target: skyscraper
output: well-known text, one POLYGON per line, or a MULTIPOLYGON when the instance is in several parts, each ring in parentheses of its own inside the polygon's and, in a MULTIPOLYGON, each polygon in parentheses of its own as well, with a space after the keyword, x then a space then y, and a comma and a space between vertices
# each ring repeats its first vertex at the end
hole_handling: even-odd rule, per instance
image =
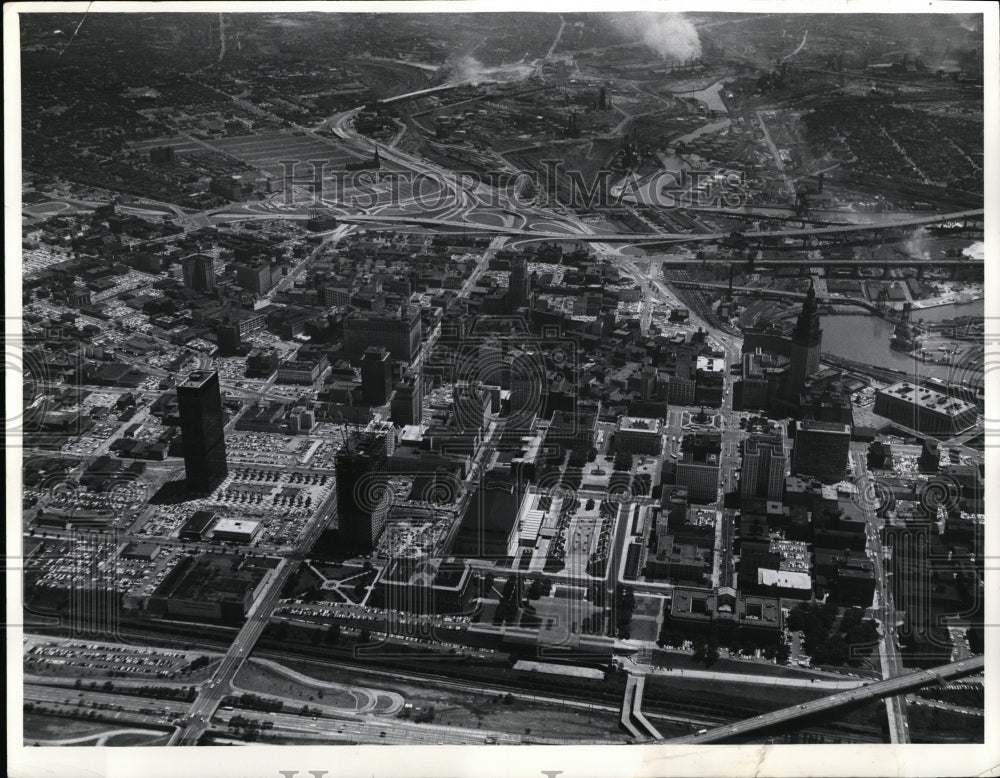
POLYGON ((391 403, 391 420, 396 424, 402 426, 420 424, 422 420, 422 405, 423 397, 421 376, 418 374, 404 377, 402 382, 397 387, 391 403))
POLYGON ((361 363, 361 384, 363 401, 374 406, 380 406, 386 403, 392 390, 392 364, 389 353, 386 349, 379 347, 370 347, 366 351, 361 363))
POLYGON ((790 355, 791 361, 788 376, 788 397, 796 402, 809 376, 818 371, 820 364, 822 333, 815 293, 812 281, 810 285, 806 298, 792 334, 790 355))
POLYGON ((198 370, 178 386, 177 392, 184 456, 187 488, 192 495, 209 495, 227 475, 227 467, 224 430, 225 424, 217 371, 198 370))
POLYGON ((530 286, 530 278, 527 265, 527 259, 523 256, 516 256, 511 261, 511 268, 509 282, 509 298, 512 309, 516 309, 528 306, 531 291, 530 286))
POLYGON ((184 286, 192 290, 210 293, 216 289, 216 278, 212 258, 204 254, 192 254, 182 259, 184 286))
POLYGON ((274 281, 272 268, 269 262, 262 260, 246 263, 236 265, 236 281, 238 286, 259 296, 263 295, 270 291, 274 281))
POLYGON ((394 360, 412 362, 419 351, 422 339, 422 327, 419 309, 411 308, 403 311, 398 315, 361 313, 351 315, 344 320, 344 348, 347 353, 353 355, 363 354, 369 346, 380 346, 387 349, 394 360))
POLYGON ((774 437, 751 437, 745 440, 741 474, 741 496, 745 499, 761 498, 770 501, 780 501, 783 496, 785 473, 787 459, 780 438, 774 437))
POLYGON ((463 382, 454 384, 453 391, 453 408, 457 428, 467 431, 478 431, 485 430, 489 423, 492 410, 492 402, 490 392, 480 384, 472 384, 463 382))
POLYGON ((792 455, 792 472, 797 475, 812 476, 826 483, 838 483, 845 478, 849 454, 851 435, 850 425, 820 421, 800 421, 797 427, 792 455))
POLYGON ((387 442, 384 435, 368 433, 355 433, 348 437, 336 458, 336 479, 338 522, 338 530, 341 540, 349 550, 359 552, 371 552, 383 532, 391 501, 387 477, 387 442))

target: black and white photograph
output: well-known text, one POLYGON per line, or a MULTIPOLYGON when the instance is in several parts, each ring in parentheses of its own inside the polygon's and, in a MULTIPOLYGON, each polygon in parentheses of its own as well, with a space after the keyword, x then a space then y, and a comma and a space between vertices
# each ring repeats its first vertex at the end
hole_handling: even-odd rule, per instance
POLYGON ((1000 326, 996 303, 998 78, 997 8, 993 3, 875 4, 527 5, 376 3, 16 3, 5 8, 5 198, 8 553, 8 740, 19 775, 188 775, 699 775, 843 775, 999 775, 997 683, 987 669, 997 616, 995 452, 1000 326))

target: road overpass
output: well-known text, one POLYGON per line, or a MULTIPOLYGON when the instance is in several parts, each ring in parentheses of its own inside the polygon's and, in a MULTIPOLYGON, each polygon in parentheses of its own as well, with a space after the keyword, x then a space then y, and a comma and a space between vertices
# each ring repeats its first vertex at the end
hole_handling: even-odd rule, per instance
MULTIPOLYGON (((753 261, 753 267, 784 267, 792 265, 799 265, 805 267, 826 267, 830 266, 847 267, 947 266, 952 267, 983 264, 984 260, 966 257, 962 258, 944 257, 940 259, 927 259, 900 255, 890 259, 869 260, 861 259, 847 259, 826 257, 818 259, 795 259, 791 258, 771 259, 757 259, 753 261)), ((654 257, 648 261, 666 266, 698 266, 706 264, 744 264, 744 260, 722 257, 707 257, 703 259, 692 257, 654 257)))
MULTIPOLYGON (((805 293, 755 287, 733 286, 730 291, 746 296, 768 299, 801 301, 807 297, 805 293)), ((868 301, 857 298, 823 295, 817 295, 816 299, 819 304, 838 305, 851 305, 861 307, 874 313, 881 313, 878 307, 868 301)), ((722 284, 675 280, 670 283, 676 288, 711 291, 729 291, 730 287, 726 284, 722 284)))
POLYGON ((985 665, 984 656, 976 656, 927 670, 923 670, 894 677, 791 707, 780 709, 748 719, 668 741, 672 744, 697 744, 712 743, 738 738, 815 715, 853 704, 859 704, 901 694, 948 679, 982 671, 985 665))
MULTIPOLYGON (((484 225, 471 222, 407 215, 382 216, 377 214, 359 214, 337 218, 339 221, 352 223, 407 224, 426 227, 445 227, 460 231, 512 235, 524 240, 556 241, 569 240, 602 243, 679 243, 720 241, 734 236, 732 232, 698 233, 563 233, 484 225)), ((873 223, 814 227, 738 233, 746 244, 779 239, 832 236, 873 232, 926 225, 971 218, 982 218, 984 211, 980 209, 873 223)), ((902 264, 918 264, 919 260, 908 259, 902 264)), ((976 260, 961 260, 962 265, 976 260)), ((820 261, 804 264, 824 264, 820 261)), ((942 264, 935 259, 932 264, 942 264)))

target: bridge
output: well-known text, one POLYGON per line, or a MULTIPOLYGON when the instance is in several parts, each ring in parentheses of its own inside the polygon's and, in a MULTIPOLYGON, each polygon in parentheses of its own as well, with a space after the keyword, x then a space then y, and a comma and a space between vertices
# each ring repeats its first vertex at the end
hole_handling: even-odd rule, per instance
MULTIPOLYGON (((766 299, 801 301, 806 299, 806 294, 790 291, 741 286, 732 286, 732 292, 745 296, 766 299)), ((875 305, 866 300, 843 296, 816 295, 817 304, 834 305, 851 305, 863 308, 877 314, 882 314, 881 310, 875 305)), ((677 288, 710 291, 729 291, 730 287, 726 284, 671 280, 671 285, 677 288)))
MULTIPOLYGON (((508 235, 530 240, 595 242, 600 243, 651 243, 663 242, 680 243, 717 241, 732 237, 732 233, 721 232, 711 233, 577 233, 545 232, 526 229, 495 226, 430 217, 412 216, 381 216, 377 214, 360 214, 338 217, 338 221, 354 223, 407 224, 430 227, 448 227, 456 230, 508 235)), ((884 222, 737 233, 747 243, 779 239, 876 232, 972 218, 982 218, 984 211, 980 209, 928 216, 914 217, 884 222)), ((910 259, 905 264, 916 264, 920 261, 910 259)), ((975 260, 963 260, 964 265, 975 260)), ((932 264, 942 264, 935 259, 932 264)))
POLYGON ((376 101, 378 105, 387 105, 440 92, 452 90, 464 86, 468 86, 472 83, 469 81, 461 81, 459 82, 450 82, 385 98, 380 99, 376 101))
MULTIPOLYGON (((985 261, 968 257, 945 257, 938 259, 926 259, 901 254, 889 259, 852 259, 825 257, 818 259, 795 259, 791 258, 769 259, 754 259, 753 267, 784 267, 798 265, 805 267, 897 267, 945 266, 952 267, 981 265, 985 261)), ((709 264, 745 264, 745 260, 735 259, 728 257, 708 257, 701 259, 690 257, 650 257, 643 260, 667 266, 693 266, 709 264)))
POLYGON ((740 737, 846 706, 868 702, 890 696, 902 694, 928 685, 940 683, 944 680, 982 671, 985 665, 984 656, 976 656, 927 670, 918 671, 872 683, 805 703, 759 715, 753 718, 717 727, 694 734, 666 741, 672 744, 697 744, 712 743, 740 737))
POLYGON ((643 714, 641 708, 646 676, 630 674, 627 679, 621 711, 620 722, 629 734, 637 740, 644 740, 651 736, 654 740, 663 740, 663 736, 643 714))

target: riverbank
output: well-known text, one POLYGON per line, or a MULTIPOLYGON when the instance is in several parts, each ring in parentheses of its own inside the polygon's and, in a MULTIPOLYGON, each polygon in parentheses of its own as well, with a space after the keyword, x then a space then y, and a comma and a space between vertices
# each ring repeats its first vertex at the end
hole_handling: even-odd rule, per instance
POLYGON ((893 350, 890 345, 896 327, 890 322, 869 314, 849 314, 829 315, 824 312, 821 316, 821 325, 823 332, 823 350, 835 356, 865 364, 896 369, 912 376, 936 377, 945 380, 954 380, 957 373, 967 374, 972 364, 970 360, 972 353, 966 353, 969 349, 978 348, 978 344, 970 344, 951 356, 950 360, 944 363, 925 361, 918 356, 893 350))
POLYGON ((943 297, 924 300, 913 301, 912 308, 914 312, 951 305, 970 305, 977 302, 985 300, 985 295, 979 294, 970 296, 962 295, 951 295, 943 297))

